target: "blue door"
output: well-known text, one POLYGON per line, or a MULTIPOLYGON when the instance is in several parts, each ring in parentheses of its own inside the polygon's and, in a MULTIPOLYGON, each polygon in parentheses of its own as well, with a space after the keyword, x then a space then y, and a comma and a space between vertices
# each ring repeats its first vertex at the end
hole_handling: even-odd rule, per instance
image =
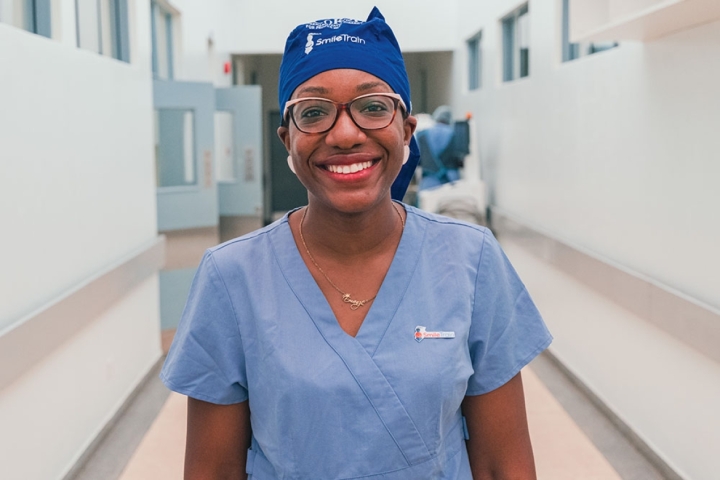
POLYGON ((154 84, 156 176, 157 180, 157 217, 158 231, 166 235, 166 263, 160 274, 160 307, 163 348, 167 350, 181 315, 191 283, 204 250, 219 243, 218 225, 219 221, 218 196, 214 165, 214 130, 215 90, 212 84, 155 80, 154 84))
POLYGON ((158 229, 160 232, 218 226, 218 200, 213 161, 215 90, 212 84, 155 80, 154 85, 155 125, 156 138, 157 198, 158 229))
POLYGON ((263 196, 262 137, 262 121, 261 90, 260 86, 237 86, 228 88, 215 89, 216 109, 215 116, 219 205, 219 212, 222 217, 236 217, 257 218, 259 223, 262 213, 263 196))

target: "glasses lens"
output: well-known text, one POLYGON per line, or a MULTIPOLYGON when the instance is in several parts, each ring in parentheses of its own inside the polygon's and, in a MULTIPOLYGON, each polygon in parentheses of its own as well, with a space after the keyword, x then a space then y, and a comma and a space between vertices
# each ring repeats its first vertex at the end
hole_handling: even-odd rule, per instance
POLYGON ((292 111, 293 119, 297 127, 302 131, 308 133, 312 133, 321 132, 330 128, 335 119, 336 113, 336 108, 333 102, 316 99, 309 99, 296 103, 293 107, 292 111))
POLYGON ((396 105, 394 99, 390 97, 381 95, 373 95, 355 99, 350 105, 350 109, 352 116, 360 128, 371 129, 380 129, 388 126, 394 117, 396 105))

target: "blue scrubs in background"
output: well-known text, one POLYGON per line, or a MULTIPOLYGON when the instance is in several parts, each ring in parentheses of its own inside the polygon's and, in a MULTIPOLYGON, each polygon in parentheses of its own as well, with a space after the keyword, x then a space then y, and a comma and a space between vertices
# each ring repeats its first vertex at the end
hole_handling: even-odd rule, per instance
POLYGON ((389 271, 355 338, 343 331, 297 249, 286 216, 268 227, 208 250, 199 268, 179 328, 160 377, 171 390, 218 405, 249 401, 253 436, 246 469, 253 480, 325 480, 363 478, 398 480, 440 479, 471 480, 460 407, 464 396, 487 393, 505 384, 552 341, 530 296, 488 229, 405 207, 408 213, 405 229, 389 271), (432 338, 435 332, 444 332, 445 338, 432 338), (431 335, 415 335, 419 328, 431 335))

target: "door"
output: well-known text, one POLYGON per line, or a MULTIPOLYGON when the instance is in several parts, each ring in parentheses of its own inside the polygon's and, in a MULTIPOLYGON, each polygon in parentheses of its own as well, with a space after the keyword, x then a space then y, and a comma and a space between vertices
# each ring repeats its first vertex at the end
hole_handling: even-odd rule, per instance
POLYGON ((169 348, 166 339, 170 339, 179 321, 198 263, 205 249, 214 246, 219 242, 218 227, 218 197, 213 164, 215 95, 213 84, 155 80, 154 84, 156 176, 157 180, 157 213, 158 231, 166 234, 166 263, 159 276, 161 325, 163 332, 163 349, 169 348))
POLYGON ((250 85, 215 89, 215 140, 217 159, 217 174, 219 201, 219 215, 225 217, 255 217, 259 220, 262 214, 262 157, 262 127, 261 86, 250 85))
POLYGON ((155 125, 155 143, 157 178, 157 204, 158 228, 160 232, 218 226, 218 197, 213 167, 215 92, 212 84, 155 80, 154 85, 155 125))
POLYGON ((270 159, 267 185, 269 204, 265 211, 265 216, 264 220, 267 225, 280 215, 294 208, 307 204, 307 192, 305 188, 287 165, 288 152, 276 132, 280 124, 281 115, 279 111, 270 112, 269 119, 269 127, 270 159))

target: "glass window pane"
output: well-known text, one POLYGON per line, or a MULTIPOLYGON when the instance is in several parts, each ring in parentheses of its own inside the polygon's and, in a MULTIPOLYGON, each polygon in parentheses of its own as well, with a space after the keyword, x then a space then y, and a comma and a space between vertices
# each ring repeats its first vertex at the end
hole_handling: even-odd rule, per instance
POLYGON ((0 22, 33 32, 35 31, 34 8, 34 0, 0 0, 0 22))
POLYGON ((115 47, 115 32, 113 26, 113 14, 114 0, 100 0, 100 14, 101 36, 101 54, 108 56, 115 57, 116 48, 115 47))
POLYGON ((570 17, 569 10, 569 0, 563 0, 562 23, 562 58, 563 62, 575 59, 579 57, 579 44, 570 42, 570 31, 569 33, 570 26, 569 21, 570 17))
POLYGON ((529 15, 527 12, 517 16, 518 41, 519 75, 520 78, 525 77, 529 75, 529 58, 530 36, 530 26, 529 15))
POLYGON ((157 178, 157 187, 164 187, 196 185, 196 160, 194 144, 194 114, 192 110, 170 109, 160 109, 155 111, 156 134, 155 143, 157 178))
POLYGON ((30 32, 34 33, 37 31, 36 26, 36 19, 35 0, 24 0, 23 4, 22 13, 22 28, 30 32))
POLYGON ((530 44, 530 27, 529 14, 525 13, 517 17, 518 29, 518 43, 520 49, 525 49, 529 48, 530 44))
POLYGON ((172 15, 167 13, 165 14, 166 36, 166 49, 165 54, 167 65, 167 79, 173 79, 174 75, 173 66, 173 38, 172 15))
POLYGON ((479 35, 468 41, 468 69, 469 75, 468 80, 468 85, 470 90, 478 89, 480 86, 480 73, 481 69, 480 62, 480 37, 479 35))
POLYGON ((153 10, 154 20, 153 24, 155 28, 155 33, 154 31, 157 65, 156 75, 160 78, 167 79, 169 71, 168 68, 168 45, 167 41, 168 37, 166 14, 161 8, 156 5, 153 10))
POLYGON ((233 127, 234 119, 233 114, 228 112, 219 111, 215 113, 215 149, 217 161, 217 182, 235 181, 235 160, 233 127))
POLYGON ((594 42, 589 45, 588 52, 590 54, 596 53, 614 48, 619 44, 616 42, 594 42))
POLYGON ((514 18, 504 19, 502 23, 503 39, 503 81, 509 81, 514 79, 514 65, 515 57, 514 53, 515 47, 515 23, 514 18))
POLYGON ((77 12, 76 10, 77 22, 77 27, 78 47, 100 53, 100 33, 98 0, 76 0, 77 12))
POLYGON ((185 111, 183 114, 183 142, 184 150, 183 149, 185 181, 187 185, 195 183, 194 154, 194 116, 192 111, 185 111))

